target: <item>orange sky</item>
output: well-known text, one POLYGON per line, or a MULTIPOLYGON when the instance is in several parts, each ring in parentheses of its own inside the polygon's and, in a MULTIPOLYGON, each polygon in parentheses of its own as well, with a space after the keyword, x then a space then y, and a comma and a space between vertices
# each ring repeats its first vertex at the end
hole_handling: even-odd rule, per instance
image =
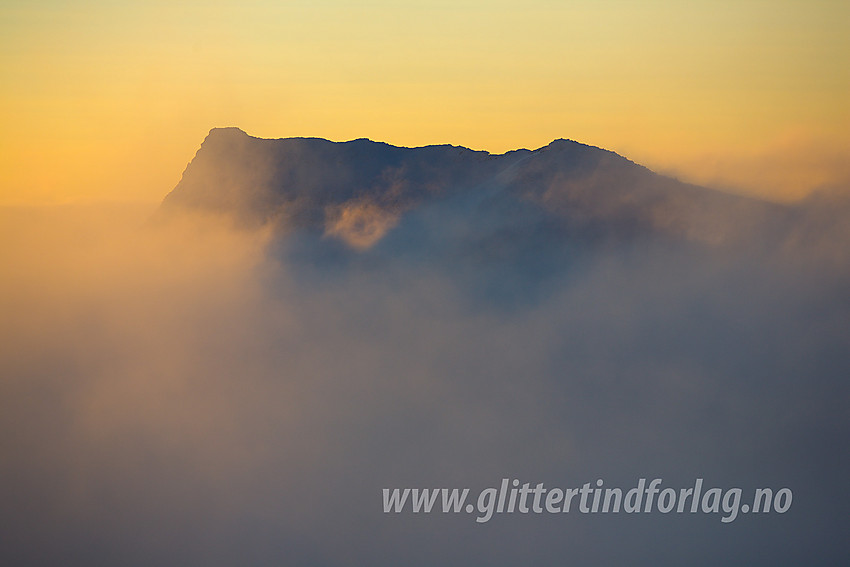
POLYGON ((561 136, 612 149, 652 168, 690 180, 778 199, 796 198, 819 186, 850 182, 850 4, 843 0, 583 1, 467 1, 350 3, 335 0, 214 2, 6 0, 0 10, 0 204, 43 204, 94 200, 157 201, 173 187, 210 127, 234 125, 261 137, 319 136, 337 140, 366 137, 399 145, 450 143, 498 152, 520 147, 535 148, 561 136))

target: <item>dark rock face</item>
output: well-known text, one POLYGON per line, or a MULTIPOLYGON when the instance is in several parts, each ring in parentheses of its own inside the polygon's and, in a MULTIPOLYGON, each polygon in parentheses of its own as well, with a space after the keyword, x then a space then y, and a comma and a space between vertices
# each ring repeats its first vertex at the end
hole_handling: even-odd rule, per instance
POLYGON ((780 223, 789 213, 782 207, 690 185, 656 174, 612 152, 566 140, 557 140, 538 150, 518 150, 499 155, 449 145, 404 148, 362 139, 339 143, 315 138, 257 139, 236 128, 212 129, 175 189, 165 198, 161 213, 188 208, 228 214, 249 225, 273 222, 281 229, 314 231, 343 242, 361 253, 386 240, 404 237, 405 225, 413 223, 430 234, 451 232, 456 223, 476 225, 476 238, 532 242, 542 234, 556 243, 568 239, 588 242, 632 240, 636 237, 659 237, 715 245, 745 239, 753 226, 763 235, 765 225, 780 223))

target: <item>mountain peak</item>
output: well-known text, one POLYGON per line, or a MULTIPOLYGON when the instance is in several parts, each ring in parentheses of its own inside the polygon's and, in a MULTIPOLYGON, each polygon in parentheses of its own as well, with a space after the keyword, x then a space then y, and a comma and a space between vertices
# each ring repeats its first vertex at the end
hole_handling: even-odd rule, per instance
POLYGON ((235 136, 244 137, 250 137, 245 131, 238 127, 231 126, 229 127, 215 127, 209 130, 207 137, 235 136))
POLYGON ((576 146, 580 146, 591 147, 583 144, 571 139, 561 138, 556 138, 545 147, 557 148, 562 147, 576 146))

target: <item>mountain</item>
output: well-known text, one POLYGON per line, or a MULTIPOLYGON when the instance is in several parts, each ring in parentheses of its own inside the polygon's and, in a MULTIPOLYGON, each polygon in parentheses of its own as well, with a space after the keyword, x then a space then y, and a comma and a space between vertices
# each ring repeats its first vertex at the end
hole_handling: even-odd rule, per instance
POLYGON ((317 138, 259 139, 236 128, 212 129, 176 187, 164 200, 159 214, 164 215, 180 210, 199 210, 231 215, 244 225, 272 224, 284 233, 296 231, 343 243, 349 251, 363 252, 379 245, 386 247, 400 239, 427 240, 430 247, 438 241, 451 245, 475 244, 495 250, 505 243, 535 245, 543 237, 550 242, 615 242, 646 238, 660 238, 712 246, 737 243, 780 223, 790 214, 786 207, 687 184, 657 174, 610 151, 562 138, 536 150, 519 149, 499 155, 448 145, 407 148, 361 139, 339 143, 317 138))

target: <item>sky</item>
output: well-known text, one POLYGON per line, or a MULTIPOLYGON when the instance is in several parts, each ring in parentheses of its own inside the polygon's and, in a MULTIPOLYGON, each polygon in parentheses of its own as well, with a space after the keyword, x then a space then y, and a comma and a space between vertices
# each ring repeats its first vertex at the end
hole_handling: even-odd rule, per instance
POLYGON ((338 141, 364 137, 404 146, 450 143, 499 153, 520 147, 538 148, 557 138, 568 138, 616 151, 655 170, 686 180, 775 200, 793 200, 824 186, 845 186, 850 178, 850 5, 840 0, 756 0, 514 2, 469 0, 425 2, 259 1, 5 1, 0 5, 0 205, 32 205, 98 201, 158 201, 173 187, 209 129, 235 125, 258 137, 318 136, 338 141))

